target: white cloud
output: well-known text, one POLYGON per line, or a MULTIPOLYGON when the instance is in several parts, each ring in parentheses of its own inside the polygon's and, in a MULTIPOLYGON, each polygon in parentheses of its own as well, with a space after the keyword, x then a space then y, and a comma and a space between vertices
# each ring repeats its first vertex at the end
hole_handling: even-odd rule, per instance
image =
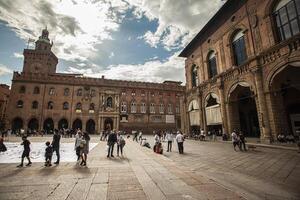
POLYGON ((109 59, 111 59, 115 56, 114 52, 111 52, 109 56, 109 59))
POLYGON ((23 54, 19 53, 20 52, 16 52, 12 55, 16 58, 24 59, 22 58, 24 58, 23 54))
POLYGON ((23 0, 2 0, 0 3, 0 20, 7 22, 7 26, 11 27, 19 37, 26 41, 30 38, 36 38, 41 34, 41 30, 47 26, 50 33, 50 37, 54 42, 53 50, 59 58, 74 61, 85 61, 89 58, 97 55, 96 52, 95 46, 102 43, 102 41, 111 39, 111 32, 117 31, 126 11, 129 5, 125 2, 117 0, 104 1, 68 0, 60 1, 62 0, 33 0, 24 2, 23 0))
POLYGON ((6 66, 2 64, 0 64, 0 76, 8 74, 12 74, 13 72, 14 71, 10 69, 6 66))
POLYGON ((112 65, 107 68, 102 70, 89 68, 82 69, 78 69, 73 67, 68 67, 70 68, 64 72, 71 73, 80 73, 90 77, 95 77, 100 78, 103 74, 107 78, 111 79, 126 80, 141 81, 158 82, 162 82, 165 80, 169 80, 180 81, 185 82, 184 73, 184 59, 178 57, 178 52, 163 62, 154 57, 155 60, 151 60, 144 63, 145 64, 134 65, 126 64, 112 65))
POLYGON ((150 20, 157 19, 159 24, 155 32, 151 32, 149 31, 144 34, 143 39, 152 47, 156 47, 160 44, 164 46, 166 50, 170 50, 180 48, 184 46, 194 37, 213 15, 224 3, 223 1, 219 0, 150 0, 126 0, 129 4, 135 8, 135 13, 137 18, 141 18, 141 16, 146 16, 150 20))

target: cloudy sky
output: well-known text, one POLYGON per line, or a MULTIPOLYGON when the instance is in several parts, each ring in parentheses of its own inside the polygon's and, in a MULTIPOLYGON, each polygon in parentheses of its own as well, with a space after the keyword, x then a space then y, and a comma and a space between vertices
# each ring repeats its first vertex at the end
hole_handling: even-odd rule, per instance
MULTIPOLYGON (((81 73, 86 76, 100 77, 104 74, 106 78, 158 82, 169 80, 184 81, 184 59, 176 57, 184 47, 194 37, 213 15, 225 2, 220 0, 32 0, 28 1, 20 0, 0 0, 0 82, 11 85, 12 71, 22 71, 23 59, 22 52, 27 46, 28 38, 37 39, 46 25, 50 33, 50 38, 54 43, 53 50, 59 59, 57 72, 70 73, 81 73)), ((31 43, 30 48, 35 44, 31 43)))

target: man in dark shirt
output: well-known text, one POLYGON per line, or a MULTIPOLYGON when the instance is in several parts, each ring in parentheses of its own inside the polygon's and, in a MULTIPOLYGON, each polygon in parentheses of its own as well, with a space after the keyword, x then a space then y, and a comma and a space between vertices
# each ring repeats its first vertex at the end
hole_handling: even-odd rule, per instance
POLYGON ((107 141, 108 149, 108 153, 107 157, 114 157, 113 154, 114 145, 117 141, 117 136, 115 132, 116 131, 111 131, 108 137, 108 143, 107 141))
POLYGON ((56 152, 57 160, 54 164, 59 164, 60 160, 60 151, 59 153, 60 143, 61 136, 58 131, 59 130, 55 130, 54 132, 52 144, 53 152, 56 152))
POLYGON ((28 164, 25 166, 30 166, 32 163, 29 156, 30 150, 30 141, 26 139, 28 138, 25 136, 22 137, 23 142, 20 144, 24 146, 24 148, 21 159, 21 164, 16 167, 23 167, 23 163, 25 156, 28 160, 28 164))

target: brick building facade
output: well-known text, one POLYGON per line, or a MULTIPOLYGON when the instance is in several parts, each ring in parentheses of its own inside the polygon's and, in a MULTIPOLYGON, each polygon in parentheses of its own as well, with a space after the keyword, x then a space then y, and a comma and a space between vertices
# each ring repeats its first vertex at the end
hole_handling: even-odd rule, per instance
POLYGON ((9 126, 14 130, 24 129, 27 130, 44 130, 49 131, 53 129, 70 128, 80 128, 91 133, 97 133, 108 128, 112 129, 132 131, 133 130, 141 130, 145 133, 152 133, 153 130, 173 130, 185 128, 180 113, 184 113, 183 109, 184 93, 185 89, 180 82, 168 81, 161 83, 137 82, 131 81, 111 80, 103 78, 92 78, 84 77, 79 74, 66 74, 56 73, 57 58, 51 50, 52 44, 49 39, 47 30, 43 30, 42 34, 36 42, 35 49, 24 49, 24 65, 22 73, 14 72, 12 81, 10 101, 7 114, 8 114, 9 126))
POLYGON ((0 130, 5 129, 6 124, 8 123, 7 120, 6 112, 9 101, 10 90, 9 86, 4 84, 0 84, 0 130))
POLYGON ((249 137, 259 137, 264 141, 270 142, 281 132, 289 134, 299 135, 300 127, 300 37, 300 0, 229 0, 223 6, 212 18, 182 52, 180 56, 186 58, 185 66, 187 86, 186 97, 186 132, 197 132, 201 129, 207 131, 222 130, 229 134, 235 129, 243 132, 249 137))

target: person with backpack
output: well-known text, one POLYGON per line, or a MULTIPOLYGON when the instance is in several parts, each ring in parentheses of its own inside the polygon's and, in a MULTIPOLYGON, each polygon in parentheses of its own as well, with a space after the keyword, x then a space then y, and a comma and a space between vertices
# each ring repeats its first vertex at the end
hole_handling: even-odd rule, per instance
POLYGON ((122 132, 118 132, 117 139, 117 155, 119 158, 119 152, 121 152, 121 156, 123 157, 123 149, 126 143, 124 138, 121 133, 122 132))

